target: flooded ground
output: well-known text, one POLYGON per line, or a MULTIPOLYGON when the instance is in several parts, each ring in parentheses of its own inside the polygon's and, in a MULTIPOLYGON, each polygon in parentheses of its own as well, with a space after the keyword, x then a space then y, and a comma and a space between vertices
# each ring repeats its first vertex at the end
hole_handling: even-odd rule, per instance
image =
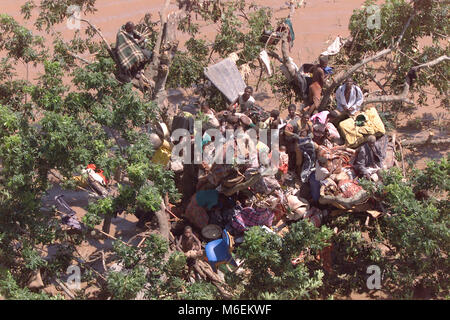
MULTIPOLYGON (((346 37, 349 35, 348 24, 352 12, 363 4, 365 0, 307 0, 305 7, 297 10, 293 18, 293 25, 296 36, 295 44, 291 51, 292 56, 297 64, 314 61, 328 46, 338 36, 346 37)), ((138 21, 147 13, 157 16, 159 10, 163 7, 164 0, 96 0, 97 13, 83 17, 89 20, 100 29, 108 41, 113 43, 118 29, 128 21, 138 21)), ((50 206, 54 203, 54 196, 62 193, 66 195, 65 199, 77 213, 77 217, 81 220, 88 202, 88 195, 84 192, 63 191, 56 185, 49 193, 45 203, 50 206)), ((121 237, 126 241, 136 234, 136 217, 132 215, 120 215, 113 220, 110 234, 115 237, 121 237)), ((111 248, 112 239, 92 239, 82 243, 78 248, 81 255, 87 259, 90 255, 99 250, 107 250, 111 248)), ((27 27, 32 28, 32 24, 28 21, 23 21, 20 11, 20 6, 24 4, 26 0, 0 0, 1 12, 9 14, 19 21, 24 23, 27 27)), ((411 154, 419 167, 423 167, 429 158, 440 158, 449 151, 445 148, 431 151, 426 149, 411 154)), ((282 1, 264 0, 258 0, 253 2, 272 8, 276 18, 287 16, 289 12, 286 5, 282 1)), ((263 87, 255 96, 260 103, 269 102, 273 107, 274 98, 269 89, 263 87)), ((408 118, 401 119, 403 125, 399 133, 407 135, 421 134, 424 128, 415 128, 407 124, 408 118)), ((436 114, 442 111, 434 105, 421 106, 416 116, 420 118, 428 113, 436 114)), ((203 25, 200 32, 206 39, 212 40, 217 31, 214 25, 203 25)), ((71 39, 75 30, 70 30, 64 25, 59 25, 56 29, 61 32, 66 40, 71 39)), ((30 67, 29 72, 30 80, 35 78, 41 70, 30 67)), ((349 299, 374 299, 370 296, 353 294, 349 299)), ((17 71, 22 77, 26 72, 26 68, 18 65, 17 71)), ((182 43, 187 39, 187 35, 179 34, 182 43)), ((53 39, 48 35, 41 33, 49 42, 53 39)), ((48 286, 48 292, 54 293, 54 286, 48 286)), ((171 10, 177 10, 174 0, 171 5, 171 10)), ((447 134, 446 128, 440 129, 442 134, 447 134)), ((53 248, 47 248, 49 255, 53 248)), ((98 263, 99 270, 103 267, 98 263)))

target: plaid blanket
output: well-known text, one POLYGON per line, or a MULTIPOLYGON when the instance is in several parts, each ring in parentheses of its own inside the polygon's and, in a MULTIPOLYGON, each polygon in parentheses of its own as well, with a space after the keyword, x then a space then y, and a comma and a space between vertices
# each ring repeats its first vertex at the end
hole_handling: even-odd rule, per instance
POLYGON ((249 227, 256 226, 260 226, 265 225, 271 228, 274 217, 274 213, 268 209, 258 208, 256 209, 249 207, 246 208, 244 208, 233 217, 231 225, 235 229, 240 232, 247 231, 249 227))
POLYGON ((146 59, 142 50, 133 36, 125 31, 123 26, 119 31, 117 35, 116 44, 116 49, 119 61, 121 65, 124 69, 129 70, 135 65, 144 62, 146 59))

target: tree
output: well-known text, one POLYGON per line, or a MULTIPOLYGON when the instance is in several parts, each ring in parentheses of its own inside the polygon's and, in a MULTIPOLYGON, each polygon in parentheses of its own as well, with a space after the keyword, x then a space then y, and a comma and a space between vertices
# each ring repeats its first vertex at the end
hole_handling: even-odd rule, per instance
MULTIPOLYGON (((165 86, 188 86, 206 82, 201 70, 216 57, 224 58, 233 52, 238 52, 238 67, 247 64, 252 67, 265 44, 258 41, 262 32, 271 25, 271 11, 238 1, 226 2, 213 1, 209 6, 187 6, 185 16, 171 17, 179 20, 179 28, 192 34, 185 51, 177 51, 177 43, 169 40, 163 31, 168 24, 164 8, 157 23, 147 15, 138 27, 148 31, 155 54, 152 62, 144 71, 149 87, 137 82, 125 84, 118 81, 114 53, 99 29, 86 20, 85 36, 79 33, 69 42, 63 42, 53 28, 66 19, 68 5, 75 3, 86 13, 95 12, 95 0, 43 0, 38 4, 30 0, 21 8, 26 19, 34 18, 36 28, 50 32, 55 38, 51 46, 6 14, 0 14, 0 50, 4 56, 0 63, 0 266, 11 271, 0 271, 0 293, 7 298, 50 298, 46 295, 24 289, 30 275, 40 270, 49 278, 60 275, 75 258, 87 271, 88 267, 76 254, 76 245, 91 234, 70 235, 61 228, 58 212, 42 208, 42 199, 52 184, 48 176, 57 176, 64 188, 75 187, 73 176, 92 162, 103 170, 107 178, 117 183, 117 190, 90 203, 83 222, 91 229, 103 220, 123 211, 130 213, 140 210, 154 212, 159 223, 159 235, 152 235, 138 247, 116 240, 112 256, 119 269, 95 275, 104 295, 117 299, 149 298, 153 299, 206 298, 221 298, 217 290, 207 282, 187 283, 184 254, 172 252, 165 198, 168 193, 171 202, 178 198, 173 173, 150 161, 154 152, 144 127, 161 116, 165 86), (218 24, 220 32, 211 45, 198 38, 198 27, 191 20, 193 13, 218 24), (18 63, 40 65, 44 71, 35 82, 15 72, 18 63), (42 259, 42 246, 60 242, 60 253, 52 260, 42 259), (96 56, 92 61, 80 57, 86 51, 96 56)), ((364 184, 386 216, 376 221, 374 226, 363 227, 358 215, 327 220, 320 230, 305 221, 292 224, 284 238, 255 227, 246 233, 244 243, 235 251, 244 261, 244 273, 226 273, 234 298, 297 299, 324 297, 361 288, 366 276, 364 268, 368 264, 378 264, 385 272, 385 290, 393 296, 410 295, 419 286, 430 288, 434 297, 441 297, 448 289, 448 201, 445 197, 448 188, 448 160, 432 163, 423 171, 413 171, 406 177, 396 170, 388 171, 380 185, 364 184), (335 272, 324 272, 322 262, 317 256, 328 245, 334 246, 335 272), (291 261, 302 253, 305 261, 295 266, 291 261), (420 196, 425 190, 435 192, 435 197, 420 196), (381 243, 389 248, 388 254, 380 254, 381 243), (362 237, 362 231, 369 232, 369 239, 362 237), (336 234, 330 230, 334 227, 340 229, 336 234)), ((369 95, 369 100, 392 104, 393 109, 408 96, 410 90, 420 90, 431 84, 446 99, 448 68, 448 50, 440 42, 448 32, 445 20, 447 7, 443 1, 413 1, 389 0, 382 7, 382 29, 371 30, 359 23, 368 17, 365 10, 356 10, 349 25, 353 39, 335 60, 345 66, 326 92, 323 101, 324 107, 335 87, 348 76, 354 75, 362 82, 380 82, 383 96, 369 95), (433 46, 420 52, 412 50, 420 37, 433 36, 433 46), (384 83, 369 75, 378 71, 385 75, 384 83), (368 64, 382 57, 384 66, 368 64), (424 70, 432 70, 435 77, 426 77, 424 70)), ((202 93, 222 105, 226 103, 217 90, 210 87, 202 93)), ((287 82, 276 76, 273 82, 288 94, 287 82)), ((282 39, 282 64, 287 62, 286 38, 282 39)))
MULTIPOLYGON (((349 23, 350 37, 340 52, 331 60, 330 65, 337 65, 336 74, 324 89, 320 109, 330 108, 330 98, 337 88, 347 77, 354 77, 362 88, 368 87, 372 83, 378 87, 379 91, 371 93, 365 98, 365 104, 372 104, 381 103, 384 109, 388 110, 395 115, 399 112, 413 112, 414 108, 404 106, 413 104, 411 97, 414 92, 419 93, 418 104, 424 104, 428 100, 424 89, 430 86, 435 89, 442 106, 447 107, 448 78, 449 74, 448 59, 449 48, 445 41, 448 30, 447 18, 448 8, 446 1, 422 1, 388 0, 379 7, 380 17, 380 27, 369 23, 373 12, 367 9, 377 3, 372 0, 367 0, 362 8, 354 11, 349 23), (432 44, 419 50, 419 42, 428 36, 432 39, 432 44), (422 68, 427 68, 425 72, 418 72, 422 68)), ((295 73, 288 61, 288 53, 286 49, 282 49, 283 57, 278 59, 285 65, 293 78, 295 73)), ((274 81, 274 92, 279 91, 289 93, 289 85, 284 81, 274 81)), ((301 100, 290 91, 289 100, 295 98, 301 100)), ((281 46, 287 46, 285 37, 281 46)))
MULTIPOLYGON (((42 38, 36 36, 7 15, 0 15, 2 36, 0 40, 0 50, 6 54, 0 64, 0 118, 2 122, 0 150, 1 167, 0 176, 0 229, 2 265, 11 269, 11 273, 22 286, 31 272, 40 269, 53 273, 52 264, 40 258, 39 247, 59 241, 73 243, 72 239, 62 229, 56 212, 43 211, 41 200, 51 185, 48 178, 50 174, 57 175, 66 187, 75 186, 72 178, 91 162, 103 169, 107 179, 117 179, 118 192, 91 204, 84 220, 90 228, 99 223, 101 219, 125 210, 131 214, 138 208, 154 211, 165 230, 160 230, 169 239, 168 224, 163 202, 166 193, 170 193, 171 201, 178 198, 172 173, 150 162, 154 151, 143 127, 157 117, 156 103, 146 99, 129 84, 120 83, 114 75, 116 68, 108 43, 96 43, 93 37, 100 32, 92 25, 86 31, 86 39, 82 39, 77 33, 71 43, 64 43, 56 37, 53 51, 45 46, 42 38), (15 74, 15 65, 19 62, 43 66, 44 72, 35 84, 15 74), (87 63, 76 57, 86 51, 95 53, 95 60, 87 63), (69 78, 70 86, 64 84, 63 75, 69 78)), ((51 31, 54 25, 67 19, 67 8, 72 1, 41 1, 35 23, 36 28, 51 31)), ((26 18, 32 18, 32 9, 36 7, 33 1, 29 1, 21 8, 26 18)), ((76 2, 86 12, 94 12, 94 0, 76 2)))

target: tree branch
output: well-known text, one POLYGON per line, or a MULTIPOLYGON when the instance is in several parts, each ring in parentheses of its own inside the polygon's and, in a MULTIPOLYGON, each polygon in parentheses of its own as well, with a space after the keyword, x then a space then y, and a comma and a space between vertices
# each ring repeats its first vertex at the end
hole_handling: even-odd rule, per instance
POLYGON ((390 48, 382 50, 374 55, 363 60, 359 63, 355 65, 346 72, 344 73, 340 73, 334 80, 332 84, 328 87, 323 96, 319 109, 324 108, 328 104, 331 94, 335 91, 338 86, 342 84, 344 80, 348 78, 360 68, 365 65, 382 57, 388 54, 394 50, 397 49, 407 30, 411 23, 412 19, 417 15, 415 11, 409 18, 402 31, 398 39, 390 48))
POLYGON ((392 48, 388 48, 390 49, 385 49, 379 52, 374 55, 367 58, 355 65, 345 72, 342 72, 334 79, 332 84, 328 87, 323 95, 321 103, 319 107, 319 110, 325 107, 328 103, 331 95, 342 82, 349 77, 359 69, 368 63, 376 60, 392 52, 392 48))
POLYGON ((413 81, 417 76, 416 74, 421 68, 430 67, 434 66, 442 62, 450 60, 448 56, 445 55, 438 58, 428 62, 411 68, 406 77, 403 90, 401 94, 397 95, 385 95, 366 99, 363 104, 377 103, 396 102, 404 102, 408 103, 413 104, 413 101, 409 100, 407 97, 409 93, 410 87, 412 85, 413 81))
POLYGON ((92 28, 93 28, 96 33, 100 36, 108 51, 108 52, 114 60, 116 60, 113 52, 110 45, 100 30, 94 25, 89 21, 85 19, 78 19, 81 21, 86 23, 92 28))

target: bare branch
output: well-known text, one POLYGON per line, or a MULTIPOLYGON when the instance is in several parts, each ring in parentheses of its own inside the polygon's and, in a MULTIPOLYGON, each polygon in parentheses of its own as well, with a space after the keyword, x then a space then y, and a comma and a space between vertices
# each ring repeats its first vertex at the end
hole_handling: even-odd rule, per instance
POLYGON ((94 25, 89 21, 85 19, 78 19, 81 21, 87 23, 90 27, 94 29, 96 33, 100 36, 107 49, 109 54, 114 58, 114 55, 110 45, 100 30, 94 25))
POLYGON ((415 71, 417 71, 422 68, 427 67, 431 67, 436 65, 444 61, 450 60, 450 58, 447 56, 445 55, 438 58, 427 63, 422 64, 414 67, 412 69, 415 71))
POLYGON ((416 12, 414 12, 409 18, 402 31, 399 37, 399 38, 394 45, 394 46, 396 49, 399 45, 404 36, 404 35, 412 20, 416 15, 416 12))
POLYGON ((74 58, 79 60, 86 64, 88 64, 88 65, 92 63, 93 62, 88 61, 88 60, 81 57, 75 54, 66 48, 67 53, 74 58))
POLYGON ((445 55, 426 63, 416 66, 412 67, 407 76, 405 81, 403 90, 401 94, 397 95, 387 95, 369 98, 364 101, 364 105, 366 104, 375 103, 398 102, 404 102, 408 103, 413 104, 413 101, 409 100, 407 97, 409 93, 410 87, 412 83, 416 76, 416 72, 422 68, 431 67, 436 65, 442 62, 450 60, 448 56, 445 55))
POLYGON ((331 94, 335 91, 338 86, 342 84, 344 80, 348 78, 360 68, 365 65, 382 57, 397 49, 407 30, 411 23, 412 19, 417 15, 415 11, 409 18, 402 31, 400 35, 398 40, 389 48, 383 50, 370 57, 364 59, 359 63, 355 65, 346 72, 340 74, 335 78, 333 82, 327 89, 324 94, 319 108, 324 108, 328 104, 331 94))

